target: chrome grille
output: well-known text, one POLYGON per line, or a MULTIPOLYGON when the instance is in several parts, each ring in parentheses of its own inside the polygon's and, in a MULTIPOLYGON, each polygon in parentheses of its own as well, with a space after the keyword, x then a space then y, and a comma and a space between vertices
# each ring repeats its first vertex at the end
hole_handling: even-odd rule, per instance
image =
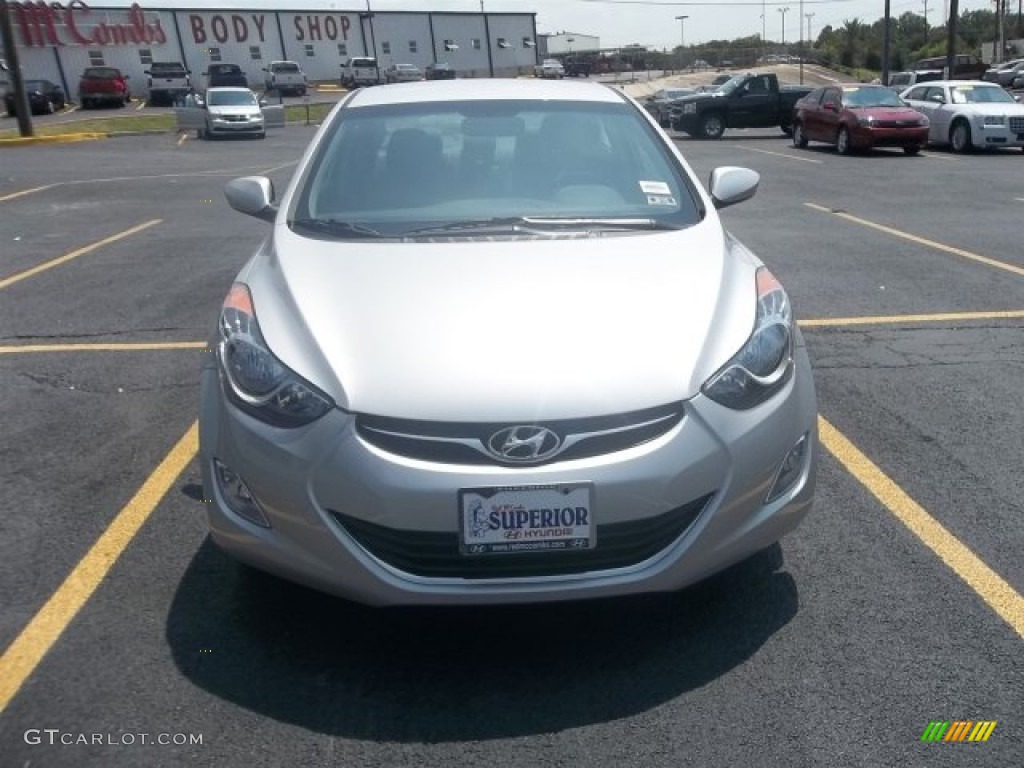
POLYGON ((1009 122, 1010 130, 1015 133, 1024 133, 1024 117, 1019 116, 1009 117, 1009 122))
POLYGON ((560 441, 559 451, 532 465, 571 460, 612 453, 636 446, 665 434, 684 418, 685 410, 682 402, 669 405, 614 415, 579 419, 493 423, 451 423, 398 419, 367 415, 357 415, 356 428, 361 438, 380 449, 405 457, 438 463, 479 465, 522 466, 523 462, 504 461, 488 451, 488 441, 498 431, 511 426, 531 426, 542 427, 555 433, 560 441))

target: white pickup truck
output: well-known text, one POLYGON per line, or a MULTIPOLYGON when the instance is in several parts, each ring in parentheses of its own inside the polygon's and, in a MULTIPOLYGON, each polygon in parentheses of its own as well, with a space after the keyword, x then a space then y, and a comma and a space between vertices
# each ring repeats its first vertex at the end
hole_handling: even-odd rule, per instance
POLYGON ((306 95, 308 84, 307 78, 297 63, 289 61, 273 61, 264 70, 266 74, 264 83, 266 92, 275 91, 281 95, 292 93, 302 96, 306 95))

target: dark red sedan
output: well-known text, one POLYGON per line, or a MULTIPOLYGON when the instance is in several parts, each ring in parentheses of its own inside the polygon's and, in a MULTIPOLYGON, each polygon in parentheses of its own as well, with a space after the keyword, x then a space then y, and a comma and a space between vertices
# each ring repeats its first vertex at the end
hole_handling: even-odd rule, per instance
POLYGON ((804 148, 811 141, 835 144, 840 155, 877 147, 901 147, 907 155, 915 155, 926 145, 929 129, 928 118, 910 107, 893 91, 881 85, 851 84, 818 88, 795 104, 792 139, 795 147, 804 148))

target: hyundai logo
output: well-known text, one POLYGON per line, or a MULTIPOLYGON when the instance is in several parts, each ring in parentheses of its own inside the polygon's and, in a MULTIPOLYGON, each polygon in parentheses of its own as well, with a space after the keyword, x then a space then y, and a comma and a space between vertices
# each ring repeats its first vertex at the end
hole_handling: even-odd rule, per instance
POLYGON ((561 445, 561 441, 557 434, 545 427, 520 425, 502 429, 491 435, 487 442, 487 450, 497 458, 507 462, 524 463, 539 462, 557 453, 561 445))

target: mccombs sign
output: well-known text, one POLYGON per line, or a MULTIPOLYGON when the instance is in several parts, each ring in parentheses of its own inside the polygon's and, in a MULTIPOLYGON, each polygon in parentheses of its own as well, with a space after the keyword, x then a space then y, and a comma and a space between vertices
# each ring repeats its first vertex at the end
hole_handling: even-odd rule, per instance
POLYGON ((66 6, 58 2, 13 2, 9 4, 16 27, 20 32, 21 43, 26 47, 63 46, 67 45, 102 46, 137 44, 162 45, 168 40, 158 17, 147 21, 141 8, 137 3, 129 7, 127 23, 95 22, 89 18, 93 15, 88 5, 81 0, 71 0, 66 6))

